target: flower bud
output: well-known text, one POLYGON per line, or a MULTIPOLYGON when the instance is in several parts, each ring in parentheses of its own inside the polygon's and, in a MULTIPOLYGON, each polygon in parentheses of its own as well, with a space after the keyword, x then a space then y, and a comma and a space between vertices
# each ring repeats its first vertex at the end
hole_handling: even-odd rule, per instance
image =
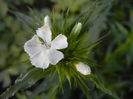
POLYGON ((74 33, 79 33, 82 27, 82 23, 78 22, 74 27, 73 30, 74 28, 74 33))
POLYGON ((89 66, 81 62, 80 62, 76 64, 75 65, 75 66, 78 72, 79 71, 81 74, 85 75, 89 75, 91 72, 91 70, 89 66))
POLYGON ((50 26, 51 24, 50 23, 50 19, 48 15, 44 17, 44 24, 46 24, 50 26))

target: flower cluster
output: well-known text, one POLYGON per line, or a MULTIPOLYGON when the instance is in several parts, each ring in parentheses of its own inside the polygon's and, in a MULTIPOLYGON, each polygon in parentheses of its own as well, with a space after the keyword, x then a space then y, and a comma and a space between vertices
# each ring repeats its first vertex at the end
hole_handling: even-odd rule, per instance
MULTIPOLYGON (((54 37, 56 38, 52 40, 52 38, 51 25, 49 16, 46 16, 44 19, 44 25, 36 30, 36 34, 29 40, 24 44, 24 48, 25 52, 27 52, 30 57, 31 64, 35 66, 36 67, 45 69, 49 67, 49 64, 54 65, 55 65, 61 60, 64 58, 64 54, 60 51, 58 50, 63 49, 64 49, 68 47, 69 43, 68 45, 67 37, 65 35, 61 34, 57 35, 57 37, 54 37)), ((90 67, 87 65, 81 62, 80 62, 76 64, 75 65, 75 66, 78 72, 79 71, 81 74, 86 75, 87 75, 91 73, 90 67)), ((81 29, 82 25, 80 22, 74 26, 73 30, 76 31, 73 33, 78 33, 81 29)))

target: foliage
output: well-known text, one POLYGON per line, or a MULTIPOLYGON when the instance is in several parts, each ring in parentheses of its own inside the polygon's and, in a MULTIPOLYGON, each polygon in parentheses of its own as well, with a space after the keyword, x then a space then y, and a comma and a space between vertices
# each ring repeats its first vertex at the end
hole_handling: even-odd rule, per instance
POLYGON ((132 97, 133 88, 132 69, 133 47, 133 12, 132 7, 133 9, 132 1, 128 0, 123 1, 117 0, 110 2, 107 0, 51 0, 50 4, 53 6, 53 12, 49 8, 45 8, 37 5, 40 1, 40 5, 47 4, 49 5, 48 1, 41 4, 42 0, 0 0, 0 31, 1 35, 0 48, 0 71, 1 93, 8 87, 9 87, 0 97, 3 98, 7 98, 12 96, 18 99, 57 99, 55 98, 67 99, 72 98, 78 96, 77 99, 83 99, 87 98, 98 99, 107 99, 118 98, 117 95, 122 99, 128 98, 129 99, 132 97), (66 57, 56 66, 51 66, 46 70, 39 69, 31 66, 28 60, 28 56, 24 53, 23 49, 23 45, 25 41, 32 37, 38 27, 42 26, 44 16, 48 14, 51 16, 52 23, 52 30, 54 34, 53 38, 59 33, 65 34, 68 38, 70 46, 66 50, 62 50, 66 57), (78 61, 82 61, 89 65, 92 70, 92 74, 88 76, 84 76, 77 72, 73 65, 78 61), (73 31, 71 31, 77 22, 83 22, 83 27, 79 34, 74 35, 73 31), (110 31, 109 35, 103 38, 99 39, 98 38, 103 36, 103 33, 107 33, 110 31), (14 78, 16 80, 14 83, 14 78), (32 8, 26 7, 28 6, 32 8), (12 84, 12 86, 8 86, 12 84), (100 45, 97 47, 95 46, 100 45))

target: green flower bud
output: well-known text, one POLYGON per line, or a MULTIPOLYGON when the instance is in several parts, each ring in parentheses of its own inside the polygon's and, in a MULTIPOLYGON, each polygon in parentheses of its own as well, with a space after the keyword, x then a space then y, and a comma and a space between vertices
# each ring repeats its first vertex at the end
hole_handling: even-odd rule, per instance
POLYGON ((82 27, 82 23, 79 22, 74 26, 73 31, 74 29, 74 33, 79 33, 82 27))
POLYGON ((46 24, 50 26, 51 26, 51 24, 49 16, 48 15, 44 17, 44 24, 46 24))

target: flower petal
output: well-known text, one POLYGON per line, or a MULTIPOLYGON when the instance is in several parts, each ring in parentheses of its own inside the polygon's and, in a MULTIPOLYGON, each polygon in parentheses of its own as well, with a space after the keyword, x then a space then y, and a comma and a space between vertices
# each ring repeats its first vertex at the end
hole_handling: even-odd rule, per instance
POLYGON ((55 48, 56 49, 63 49, 67 47, 68 46, 67 37, 64 35, 60 34, 52 41, 51 46, 55 48))
POLYGON ((30 57, 31 63, 31 64, 35 66, 36 67, 45 69, 48 68, 49 64, 48 54, 47 51, 41 51, 41 52, 37 54, 31 58, 30 57))
POLYGON ((38 36, 44 40, 44 42, 50 43, 51 42, 51 38, 52 34, 50 28, 51 27, 47 24, 46 24, 40 28, 37 29, 39 30, 36 30, 38 36))
POLYGON ((56 65, 60 60, 64 58, 64 56, 62 52, 58 51, 55 49, 50 49, 49 52, 49 60, 52 65, 56 65))
POLYGON ((28 40, 24 45, 24 49, 26 53, 27 52, 30 57, 31 57, 38 53, 42 50, 42 46, 40 41, 37 36, 38 35, 35 35, 31 38, 33 39, 28 40))
POLYGON ((91 72, 91 70, 89 66, 81 62, 79 62, 79 63, 75 65, 77 70, 78 71, 82 74, 85 75, 89 75, 91 72))

